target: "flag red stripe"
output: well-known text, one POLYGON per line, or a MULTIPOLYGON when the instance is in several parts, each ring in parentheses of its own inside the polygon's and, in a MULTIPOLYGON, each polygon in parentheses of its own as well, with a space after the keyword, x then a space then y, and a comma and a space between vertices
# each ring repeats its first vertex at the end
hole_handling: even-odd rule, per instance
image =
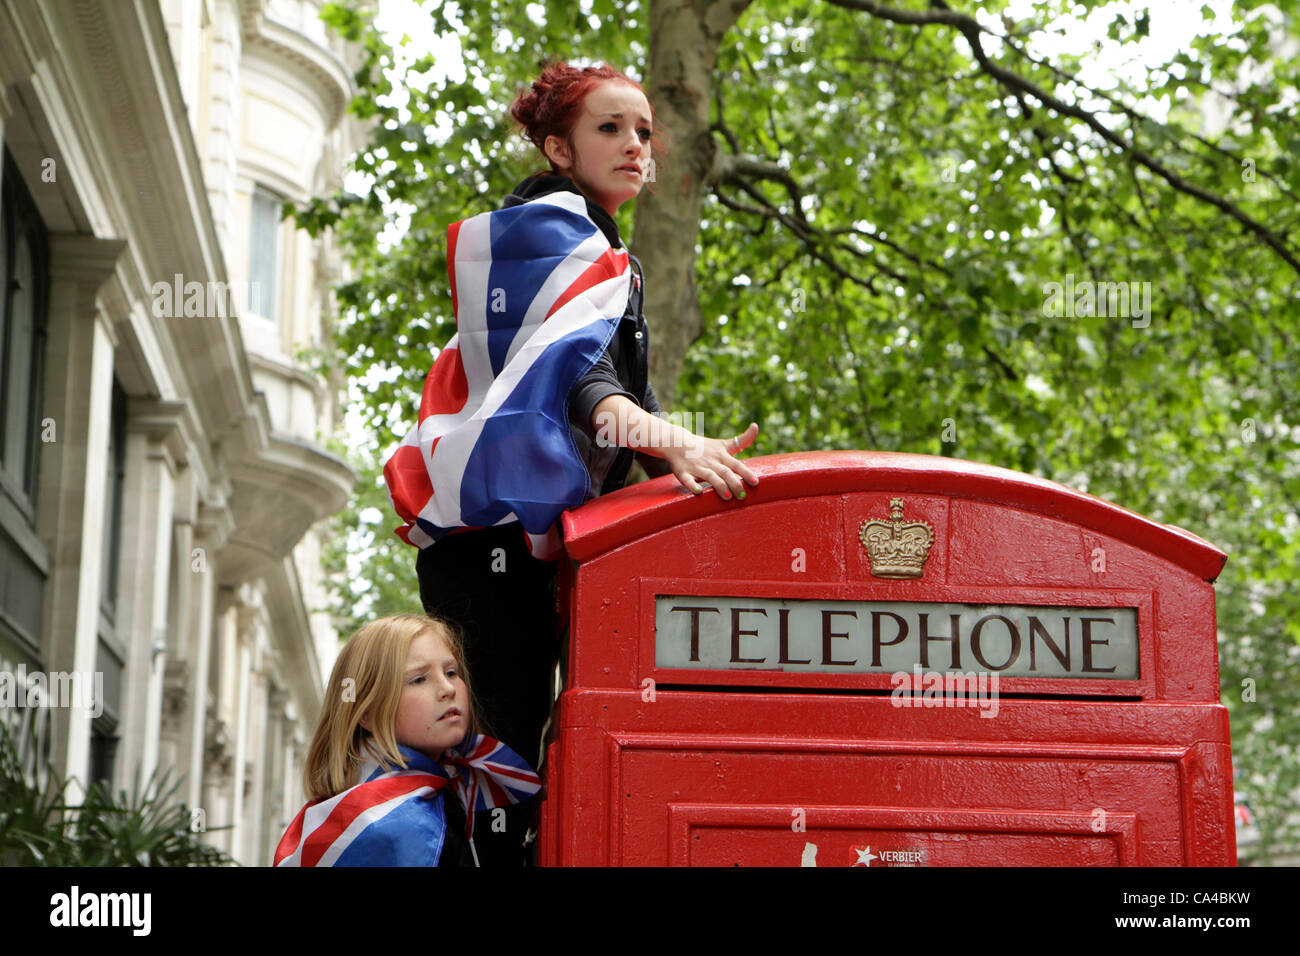
POLYGON ((557 299, 547 313, 547 319, 574 298, 603 282, 622 274, 626 270, 627 256, 625 251, 617 252, 611 248, 594 261, 557 299))
POLYGON ((418 774, 377 780, 353 788, 321 824, 308 835, 304 844, 301 858, 303 867, 315 866, 330 847, 356 819, 360 814, 374 806, 424 787, 432 787, 435 791, 447 782, 442 778, 431 774, 418 774))
POLYGON ((459 347, 448 347, 441 351, 426 378, 418 420, 422 422, 430 416, 442 414, 453 414, 463 409, 468 397, 468 385, 459 347))
POLYGON ((293 853, 301 838, 305 815, 308 809, 319 801, 314 801, 305 806, 294 819, 278 845, 273 858, 273 865, 277 865, 284 859, 293 853))
POLYGON ((531 771, 522 770, 502 764, 491 764, 490 772, 500 777, 508 777, 523 783, 535 783, 537 779, 536 774, 531 771))
POLYGON ((447 260, 451 294, 453 306, 453 316, 459 317, 455 264, 455 260, 458 236, 463 221, 451 224, 448 228, 448 241, 447 260))
POLYGON ((384 476, 389 489, 390 500, 397 514, 409 525, 415 525, 419 510, 424 507, 433 493, 431 482, 421 449, 416 445, 401 445, 384 466, 384 476))

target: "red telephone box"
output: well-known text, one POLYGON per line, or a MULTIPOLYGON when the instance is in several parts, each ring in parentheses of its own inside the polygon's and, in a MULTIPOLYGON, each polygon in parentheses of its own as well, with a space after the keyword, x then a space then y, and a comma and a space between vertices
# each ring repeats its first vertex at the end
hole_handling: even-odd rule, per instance
POLYGON ((565 514, 563 528, 568 560, 560 582, 569 617, 566 679, 548 738, 538 861, 547 865, 1234 865, 1236 859, 1228 717, 1220 702, 1213 584, 1227 556, 1200 538, 1058 484, 992 466, 917 454, 827 452, 769 456, 748 462, 761 481, 743 503, 683 494, 670 476, 634 486, 565 514))

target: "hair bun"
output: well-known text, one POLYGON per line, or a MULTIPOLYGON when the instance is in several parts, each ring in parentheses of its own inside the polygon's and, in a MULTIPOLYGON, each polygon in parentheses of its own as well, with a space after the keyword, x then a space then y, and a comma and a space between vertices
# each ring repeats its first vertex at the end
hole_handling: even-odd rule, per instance
MULTIPOLYGON (((553 173, 561 172, 544 152, 548 137, 555 136, 571 145, 573 128, 581 112, 582 103, 593 88, 606 81, 622 81, 644 93, 642 86, 622 72, 605 65, 577 68, 560 61, 542 61, 540 75, 533 80, 529 88, 518 93, 508 112, 518 125, 523 136, 537 148, 553 173)), ((657 151, 663 148, 658 142, 657 124, 653 124, 656 128, 651 141, 657 151)), ((652 124, 655 116, 651 105, 652 124)))

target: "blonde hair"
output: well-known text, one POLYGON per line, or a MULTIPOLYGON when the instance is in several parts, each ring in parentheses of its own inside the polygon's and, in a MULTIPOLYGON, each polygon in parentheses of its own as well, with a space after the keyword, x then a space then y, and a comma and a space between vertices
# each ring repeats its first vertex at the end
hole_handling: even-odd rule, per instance
MULTIPOLYGON (((406 767, 394 733, 397 712, 402 694, 407 657, 413 640, 430 631, 443 639, 452 653, 468 691, 469 681, 460 634, 449 622, 425 615, 399 614, 368 623, 350 637, 332 668, 319 718, 303 771, 304 787, 309 801, 328 798, 360 782, 355 779, 367 742, 381 762, 395 769, 406 767), (361 726, 361 720, 368 716, 372 731, 361 726)), ((468 693, 467 736, 480 731, 472 691, 468 693)))

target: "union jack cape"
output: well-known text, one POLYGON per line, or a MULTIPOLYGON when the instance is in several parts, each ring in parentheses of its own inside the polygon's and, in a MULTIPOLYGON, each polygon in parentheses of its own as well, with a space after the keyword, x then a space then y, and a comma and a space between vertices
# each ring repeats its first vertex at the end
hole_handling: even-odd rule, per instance
POLYGON ((400 744, 399 751, 407 765, 405 769, 388 769, 371 750, 366 750, 357 785, 334 796, 304 805, 283 836, 274 855, 274 866, 436 866, 445 844, 446 820, 441 799, 448 786, 466 808, 467 829, 472 838, 474 813, 521 802, 540 791, 540 780, 523 759, 503 743, 483 735, 473 735, 446 753, 442 763, 400 744))
POLYGON ((384 468, 390 499, 403 524, 395 533, 409 544, 423 549, 453 529, 487 527, 519 520, 534 554, 544 559, 558 556, 559 537, 554 525, 563 510, 585 502, 591 480, 569 430, 569 393, 604 353, 627 306, 632 270, 626 248, 615 249, 592 219, 583 196, 562 189, 512 207, 481 214, 449 226, 447 259, 457 332, 439 354, 426 379, 417 421, 384 468))

